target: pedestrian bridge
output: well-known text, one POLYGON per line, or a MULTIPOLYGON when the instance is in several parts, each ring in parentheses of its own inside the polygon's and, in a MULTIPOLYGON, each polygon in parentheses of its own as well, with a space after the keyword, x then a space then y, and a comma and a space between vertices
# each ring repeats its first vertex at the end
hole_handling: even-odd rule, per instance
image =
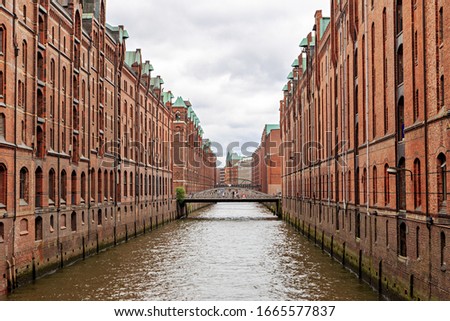
POLYGON ((279 217, 281 214, 281 197, 267 194, 257 191, 251 188, 228 186, 230 187, 221 187, 213 189, 203 191, 189 195, 184 201, 185 204, 190 203, 219 203, 225 202, 229 203, 234 202, 241 202, 274 203, 276 206, 276 213, 279 217))

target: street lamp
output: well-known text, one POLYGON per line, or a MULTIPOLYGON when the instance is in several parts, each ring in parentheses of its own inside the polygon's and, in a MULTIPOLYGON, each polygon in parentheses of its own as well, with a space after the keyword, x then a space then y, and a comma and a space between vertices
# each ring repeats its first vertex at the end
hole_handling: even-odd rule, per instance
POLYGON ((399 171, 408 172, 411 174, 411 180, 413 180, 413 172, 410 170, 405 168, 391 167, 390 167, 387 169, 387 173, 393 175, 397 175, 399 171))

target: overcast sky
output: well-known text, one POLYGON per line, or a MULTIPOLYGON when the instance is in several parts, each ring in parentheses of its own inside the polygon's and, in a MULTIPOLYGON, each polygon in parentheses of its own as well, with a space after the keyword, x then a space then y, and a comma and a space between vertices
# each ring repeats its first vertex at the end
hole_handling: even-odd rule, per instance
POLYGON ((265 124, 279 122, 279 102, 282 97, 282 89, 292 68, 291 64, 300 52, 299 43, 313 28, 315 10, 323 10, 324 17, 329 14, 329 0, 221 0, 108 0, 106 4, 107 22, 113 25, 124 25, 131 37, 127 40, 127 50, 142 49, 143 59, 151 62, 155 69, 153 76, 160 75, 165 81, 165 91, 171 90, 173 94, 190 100, 200 120, 205 133, 204 137, 221 144, 225 148, 232 142, 259 142, 265 124))

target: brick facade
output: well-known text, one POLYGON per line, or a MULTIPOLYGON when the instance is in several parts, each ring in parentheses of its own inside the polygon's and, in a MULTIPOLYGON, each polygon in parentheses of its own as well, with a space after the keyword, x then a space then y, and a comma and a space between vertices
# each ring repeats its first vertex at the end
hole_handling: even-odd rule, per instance
POLYGON ((406 299, 450 299, 450 280, 447 269, 450 258, 449 236, 450 211, 446 204, 448 186, 446 161, 449 151, 449 84, 444 81, 445 70, 449 69, 447 37, 450 30, 447 1, 348 1, 330 1, 332 17, 323 17, 321 11, 316 11, 314 29, 300 44, 302 51, 294 63, 280 106, 280 120, 283 144, 290 147, 283 150, 283 207, 285 218, 304 231, 383 293, 406 299))
MULTIPOLYGON (((41 0, 37 1, 7 0, 0 3, 0 258, 0 294, 10 289, 79 258, 83 258, 175 218, 176 212, 173 190, 173 132, 172 93, 164 91, 162 77, 152 77, 153 66, 144 60, 140 50, 127 51, 126 44, 128 33, 123 26, 111 26, 106 23, 106 0, 67 1, 41 0)), ((199 182, 198 176, 191 176, 192 182, 199 182)), ((205 184, 202 180, 199 185, 202 189, 205 184)))

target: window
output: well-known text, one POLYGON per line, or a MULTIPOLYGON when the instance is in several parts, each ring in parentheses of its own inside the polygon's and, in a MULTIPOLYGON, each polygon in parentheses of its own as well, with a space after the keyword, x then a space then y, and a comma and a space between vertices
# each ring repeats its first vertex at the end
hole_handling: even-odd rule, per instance
POLYGON ((363 173, 362 179, 361 183, 362 183, 363 196, 364 204, 367 204, 368 199, 367 198, 367 172, 366 168, 364 168, 363 173))
POLYGON ((80 195, 81 199, 81 203, 84 203, 86 199, 86 176, 84 172, 82 172, 81 175, 81 193, 80 195))
POLYGON ((444 41, 444 20, 443 7, 441 7, 439 11, 439 41, 441 45, 444 41))
POLYGON ((43 172, 41 168, 39 167, 38 167, 35 172, 35 207, 37 207, 38 208, 43 206, 43 172))
POLYGON ((396 11, 396 33, 397 35, 401 33, 403 30, 403 11, 402 0, 397 0, 396 11))
POLYGON ((25 71, 26 73, 27 71, 27 57, 28 59, 27 50, 27 45, 26 41, 23 41, 22 46, 22 65, 25 71))
POLYGON ((374 205, 378 203, 378 192, 377 185, 378 181, 377 172, 377 168, 375 165, 373 168, 373 203, 374 205))
POLYGON ((438 203, 438 207, 439 211, 445 212, 446 207, 447 193, 446 167, 446 158, 445 156, 442 152, 438 157, 437 162, 437 183, 438 203))
POLYGON ((114 195, 114 178, 113 171, 110 171, 109 177, 110 175, 110 181, 109 186, 110 184, 110 190, 109 194, 110 200, 112 200, 114 195))
POLYGON ((415 209, 417 209, 421 206, 422 202, 421 188, 421 176, 420 161, 421 160, 417 159, 414 162, 414 205, 415 209))
POLYGON ((36 157, 39 158, 43 158, 45 154, 45 137, 44 132, 40 126, 38 126, 37 129, 37 135, 36 140, 37 144, 36 151, 36 157))
POLYGON ((406 241, 407 229, 406 225, 403 221, 400 225, 399 230, 399 250, 398 254, 403 257, 407 257, 407 243, 406 241))
POLYGON ((104 185, 104 201, 107 201, 108 199, 108 191, 109 193, 108 186, 108 174, 106 170, 104 172, 104 183, 103 181, 104 185))
POLYGON ((71 217, 71 230, 72 232, 76 232, 77 230, 77 216, 76 212, 72 212, 71 217))
POLYGON ((61 173, 61 201, 65 203, 65 202, 67 199, 67 175, 65 170, 64 169, 61 173))
POLYGON ((440 237, 440 262, 442 267, 445 263, 445 253, 446 241, 446 237, 444 232, 441 232, 440 237))
POLYGON ((402 96, 399 100, 398 105, 398 141, 403 141, 405 137, 405 130, 404 111, 404 99, 402 96))
POLYGON ((130 184, 129 182, 130 186, 130 195, 131 197, 135 196, 133 194, 133 175, 134 174, 130 173, 130 184))
POLYGON ((90 184, 91 202, 94 202, 95 200, 95 170, 92 168, 90 172, 90 180, 91 180, 90 184))
POLYGON ((4 95, 4 84, 5 86, 4 81, 3 73, 1 70, 0 73, 0 97, 3 97, 4 95))
POLYGON ((98 175, 97 180, 98 180, 97 184, 98 188, 98 196, 97 200, 99 204, 100 203, 102 202, 102 191, 103 187, 102 178, 103 176, 101 171, 99 168, 98 175))
POLYGON ((388 206, 390 203, 390 183, 389 179, 390 179, 388 171, 389 165, 387 164, 385 165, 384 178, 384 188, 385 202, 385 206, 388 206))
POLYGON ((38 216, 35 221, 35 241, 39 241, 43 239, 43 222, 42 217, 38 216))
POLYGON ((28 220, 26 219, 22 219, 20 222, 20 234, 23 235, 28 234, 28 220))
POLYGON ((0 138, 4 139, 5 141, 6 137, 6 121, 5 114, 1 113, 0 116, 0 138))
POLYGON ((0 243, 3 243, 4 241, 4 225, 1 221, 0 223, 0 243))
POLYGON ((0 163, 0 208, 6 208, 7 204, 7 169, 5 165, 0 163))
POLYGON ((102 225, 102 213, 101 209, 98 210, 98 214, 97 216, 98 220, 97 224, 100 225, 102 225))
POLYGON ((127 190, 128 192, 127 177, 127 173, 126 171, 124 172, 123 183, 124 197, 127 197, 128 195, 127 190))
POLYGON ((67 225, 66 219, 66 215, 65 214, 61 214, 60 219, 60 228, 62 229, 66 229, 67 225))
POLYGON ((400 45, 397 51, 397 83, 398 85, 403 84, 404 80, 404 70, 403 51, 403 45, 400 45))
POLYGON ((54 217, 52 214, 50 217, 50 232, 53 232, 54 230, 54 217))
POLYGON ((75 171, 73 171, 71 177, 71 203, 72 205, 76 205, 77 203, 77 176, 75 171))
POLYGON ((420 227, 416 227, 416 258, 419 258, 420 256, 420 227))
POLYGON ((5 50, 6 46, 5 45, 6 36, 5 35, 5 30, 3 26, 0 26, 0 54, 3 54, 5 50))
POLYGON ((29 185, 28 176, 28 172, 27 168, 23 167, 20 171, 20 199, 26 202, 28 202, 28 198, 29 188, 28 183, 29 185))
POLYGON ((52 168, 49 172, 49 188, 48 194, 49 200, 49 205, 54 205, 54 203, 56 199, 56 177, 55 172, 52 168))
POLYGON ((403 158, 402 157, 399 163, 398 180, 398 185, 399 183, 398 190, 398 204, 399 210, 406 210, 406 180, 405 163, 405 159, 403 158))
POLYGON ((355 236, 356 238, 360 238, 361 236, 361 227, 360 229, 361 223, 361 215, 359 211, 358 211, 355 216, 355 236))

